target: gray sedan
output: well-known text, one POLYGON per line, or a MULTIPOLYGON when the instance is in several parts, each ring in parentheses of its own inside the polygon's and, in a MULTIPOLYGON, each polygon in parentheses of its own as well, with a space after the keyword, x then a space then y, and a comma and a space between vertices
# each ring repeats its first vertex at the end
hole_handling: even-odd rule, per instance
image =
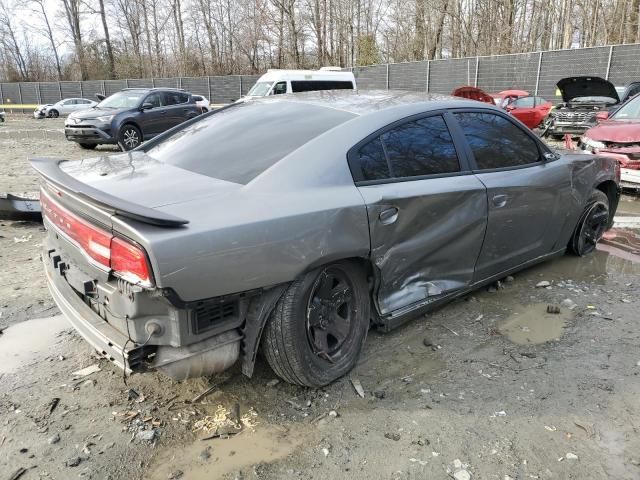
POLYGON ((31 160, 42 179, 41 204, 48 234, 42 254, 51 294, 70 321, 100 354, 128 371, 158 369, 177 379, 219 372, 239 361, 245 374, 251 376, 259 346, 276 374, 288 382, 314 387, 326 385, 353 368, 371 326, 386 332, 428 310, 521 269, 569 251, 580 256, 590 253, 612 221, 619 197, 619 169, 615 160, 591 155, 562 155, 555 153, 515 119, 499 109, 473 101, 400 92, 362 92, 340 91, 281 96, 235 104, 188 121, 130 152, 80 161, 31 160))

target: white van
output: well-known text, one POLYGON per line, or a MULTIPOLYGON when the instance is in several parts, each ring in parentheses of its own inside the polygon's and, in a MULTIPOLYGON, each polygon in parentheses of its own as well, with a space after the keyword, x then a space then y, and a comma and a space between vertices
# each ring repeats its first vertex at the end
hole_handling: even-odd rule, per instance
POLYGON ((350 89, 351 90, 356 89, 356 85, 355 78, 352 72, 343 71, 338 67, 324 67, 317 71, 309 70, 287 70, 271 69, 259 79, 243 99, 244 100, 256 97, 281 94, 323 90, 350 89))

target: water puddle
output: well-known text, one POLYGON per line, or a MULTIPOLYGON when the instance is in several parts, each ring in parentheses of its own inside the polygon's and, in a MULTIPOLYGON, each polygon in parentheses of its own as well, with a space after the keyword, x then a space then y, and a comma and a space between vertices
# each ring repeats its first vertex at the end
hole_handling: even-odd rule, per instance
POLYGON ((504 321, 498 328, 499 332, 504 335, 514 343, 521 345, 539 344, 557 339, 563 334, 563 330, 567 321, 573 317, 573 313, 568 309, 562 307, 559 314, 547 313, 547 303, 538 303, 525 306, 519 306, 515 308, 513 314, 504 321))
POLYGON ((56 336, 62 331, 71 327, 68 321, 61 315, 26 321, 10 326, 0 336, 0 373, 15 373, 23 367, 47 356, 50 352, 50 347, 59 340, 56 336))
POLYGON ((144 477, 150 480, 166 480, 174 472, 178 470, 183 472, 182 480, 213 480, 246 467, 262 463, 269 463, 283 458, 290 454, 296 447, 302 443, 302 438, 284 427, 264 426, 253 432, 246 430, 240 434, 228 439, 220 439, 201 441, 199 440, 181 449, 172 449, 170 454, 159 454, 156 463, 152 465, 150 475, 144 477))

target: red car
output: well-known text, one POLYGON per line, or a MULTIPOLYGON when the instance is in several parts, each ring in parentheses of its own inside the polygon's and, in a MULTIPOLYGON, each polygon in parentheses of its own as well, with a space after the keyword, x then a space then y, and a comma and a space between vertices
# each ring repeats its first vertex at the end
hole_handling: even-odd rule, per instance
POLYGON ((601 121, 598 125, 586 131, 580 141, 579 146, 582 150, 615 158, 620 163, 622 178, 621 184, 623 188, 640 189, 640 96, 636 96, 621 107, 611 116, 605 111, 597 113, 596 118, 601 121))
POLYGON ((453 91, 451 95, 454 96, 467 99, 479 101, 485 103, 494 104, 494 99, 489 95, 482 90, 476 87, 468 86, 462 86, 464 87, 459 87, 453 91))
POLYGON ((537 128, 544 120, 548 115, 554 104, 538 96, 531 96, 528 91, 518 90, 506 90, 493 95, 497 105, 511 113, 515 117, 531 129, 537 128))

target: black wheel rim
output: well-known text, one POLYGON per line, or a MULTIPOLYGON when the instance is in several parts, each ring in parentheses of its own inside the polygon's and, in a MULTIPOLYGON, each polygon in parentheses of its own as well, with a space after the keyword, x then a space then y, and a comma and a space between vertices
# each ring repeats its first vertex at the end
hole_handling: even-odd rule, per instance
POLYGON ((126 128, 123 133, 123 143, 125 146, 126 150, 130 150, 138 146, 140 142, 138 131, 132 128, 126 128))
POLYGON ((352 335, 352 328, 355 322, 354 318, 356 314, 355 301, 353 297, 353 285, 348 275, 339 268, 330 267, 321 271, 315 281, 311 291, 308 303, 306 319, 306 325, 308 341, 314 353, 323 358, 332 362, 337 361, 341 349, 352 335))
POLYGON ((593 251, 596 247, 598 242, 602 237, 607 227, 609 216, 608 208, 603 202, 595 202, 586 212, 584 221, 581 227, 578 238, 578 253, 582 256, 593 251))

